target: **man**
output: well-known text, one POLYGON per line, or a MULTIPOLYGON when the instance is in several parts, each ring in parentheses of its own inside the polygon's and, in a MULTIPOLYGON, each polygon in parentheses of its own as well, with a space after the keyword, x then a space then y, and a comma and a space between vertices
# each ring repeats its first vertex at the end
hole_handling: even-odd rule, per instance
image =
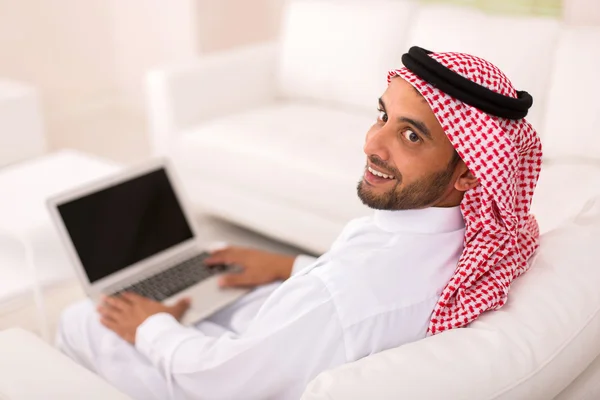
POLYGON ((131 294, 106 299, 97 309, 87 301, 64 313, 57 339, 64 352, 136 399, 196 398, 219 399, 299 399, 306 384, 321 371, 449 329, 464 326, 485 311, 502 307, 512 280, 527 269, 527 261, 537 247, 538 227, 529 210, 541 163, 541 145, 536 133, 524 118, 533 101, 526 92, 517 92, 503 73, 483 59, 460 53, 431 53, 414 46, 403 58, 404 68, 389 73, 389 86, 379 101, 379 115, 365 139, 366 169, 357 191, 364 204, 377 210, 372 217, 350 221, 328 252, 317 260, 302 256, 294 258, 246 249, 226 249, 215 253, 209 262, 241 264, 243 273, 223 277, 223 285, 259 286, 245 297, 190 329, 177 323, 189 305, 184 301, 171 308, 131 294))

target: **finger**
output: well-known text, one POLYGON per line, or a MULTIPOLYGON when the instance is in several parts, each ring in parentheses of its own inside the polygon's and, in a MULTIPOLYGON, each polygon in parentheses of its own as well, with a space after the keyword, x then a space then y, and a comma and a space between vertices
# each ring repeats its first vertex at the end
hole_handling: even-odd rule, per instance
POLYGON ((117 321, 111 318, 105 317, 104 316, 100 318, 100 320, 101 324, 107 328, 115 332, 118 327, 118 325, 117 321))
POLYGON ((256 286, 258 283, 255 278, 247 274, 240 273, 238 274, 227 274, 222 276, 219 280, 219 285, 222 287, 243 287, 256 286))
POLYGON ((206 265, 211 266, 211 265, 222 264, 233 263, 235 255, 236 249, 232 247, 228 247, 228 248, 214 252, 204 261, 206 265))
POLYGON ((104 304, 100 304, 97 308, 97 312, 101 315, 99 316, 112 319, 117 319, 118 315, 122 313, 121 311, 114 308, 110 306, 104 304))
POLYGON ((212 266, 216 265, 229 263, 229 259, 227 256, 223 255, 214 255, 216 256, 211 256, 203 261, 206 266, 212 266))
POLYGON ((119 297, 106 297, 103 302, 106 305, 115 309, 119 311, 123 311, 130 308, 131 304, 127 301, 119 297))
POLYGON ((120 295, 124 298, 124 299, 132 304, 135 304, 140 302, 149 300, 149 299, 138 294, 133 292, 125 292, 120 295))
POLYGON ((124 293, 122 292, 120 293, 112 296, 110 297, 116 298, 128 304, 131 304, 131 301, 123 295, 124 293))
POLYGON ((181 318, 189 308, 191 304, 191 299, 187 298, 185 298, 180 300, 174 305, 167 308, 169 308, 168 312, 179 321, 181 318))
POLYGON ((170 307, 172 310, 180 314, 182 314, 189 309, 189 308, 191 304, 191 299, 189 298, 182 298, 184 299, 180 299, 177 303, 170 307))

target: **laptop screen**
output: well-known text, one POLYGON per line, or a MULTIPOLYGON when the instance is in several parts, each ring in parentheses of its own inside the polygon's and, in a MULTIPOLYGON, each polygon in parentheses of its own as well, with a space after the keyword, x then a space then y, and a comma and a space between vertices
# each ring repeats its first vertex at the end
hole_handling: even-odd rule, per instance
POLYGON ((127 181, 59 205, 58 210, 90 282, 94 282, 147 258, 192 238, 193 234, 164 168, 154 171, 127 181))

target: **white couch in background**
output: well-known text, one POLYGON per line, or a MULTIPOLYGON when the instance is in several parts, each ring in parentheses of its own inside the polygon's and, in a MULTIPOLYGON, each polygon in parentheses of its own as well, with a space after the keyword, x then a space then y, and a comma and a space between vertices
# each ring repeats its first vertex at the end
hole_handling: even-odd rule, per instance
POLYGON ((355 187, 366 162, 362 149, 364 134, 375 119, 378 96, 384 91, 387 70, 401 66, 400 56, 413 44, 440 51, 453 50, 471 52, 493 61, 507 73, 518 89, 527 90, 534 95, 534 105, 528 117, 543 138, 545 163, 534 205, 543 232, 556 225, 581 206, 600 187, 600 143, 598 132, 600 106, 595 94, 600 90, 600 80, 593 78, 600 67, 600 27, 563 26, 561 22, 547 18, 492 16, 471 9, 436 5, 418 6, 409 1, 379 0, 366 2, 335 0, 326 1, 307 0, 288 2, 281 41, 208 56, 191 65, 169 67, 148 74, 149 114, 155 153, 173 156, 197 206, 264 233, 317 252, 324 252, 347 220, 369 212, 355 196, 355 187), (562 190, 549 197, 558 185, 562 190))
MULTIPOLYGON (((347 220, 370 213, 356 198, 355 187, 364 167, 363 138, 376 116, 377 99, 385 89, 386 70, 401 67, 401 55, 413 44, 437 51, 463 51, 487 58, 506 72, 518 89, 531 92, 535 104, 528 117, 543 138, 544 164, 533 207, 544 233, 575 215, 589 198, 600 193, 600 102, 596 99, 600 88, 600 27, 567 26, 555 19, 489 15, 467 8, 421 4, 398 0, 349 1, 337 0, 297 0, 287 2, 281 41, 208 56, 194 64, 164 68, 148 74, 149 115, 155 153, 172 156, 193 201, 199 208, 317 253, 325 251, 347 220)), ((548 399, 558 395, 561 390, 583 390, 585 377, 598 378, 599 360, 570 387, 565 389, 599 354, 598 340, 574 342, 587 326, 586 335, 600 336, 600 326, 592 313, 600 307, 600 300, 594 291, 600 284, 596 263, 579 270, 580 254, 566 252, 538 263, 528 275, 515 285, 515 293, 504 310, 487 315, 470 329, 456 331, 392 350, 326 374, 310 387, 309 398, 352 398, 339 387, 352 381, 363 398, 419 398, 418 393, 404 390, 420 378, 428 384, 440 383, 439 391, 431 393, 456 393, 458 398, 548 399), (447 368, 470 372, 475 376, 457 375, 450 379, 441 375, 447 368), (578 296, 575 302, 550 301, 562 289, 567 296, 578 296), (456 391, 475 383, 488 386, 472 393, 456 391), (584 270, 593 286, 577 280, 584 270)))
POLYGON ((15 162, 43 154, 46 150, 46 143, 43 126, 43 120, 37 90, 31 86, 18 82, 0 79, 0 167, 15 162))

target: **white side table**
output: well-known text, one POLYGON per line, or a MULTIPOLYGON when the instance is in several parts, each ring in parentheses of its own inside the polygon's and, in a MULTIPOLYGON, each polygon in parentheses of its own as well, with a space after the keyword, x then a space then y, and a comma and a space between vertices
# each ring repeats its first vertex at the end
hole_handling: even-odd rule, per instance
MULTIPOLYGON (((0 252, 0 307, 15 303, 15 299, 27 299, 34 288, 38 310, 42 311, 41 288, 60 283, 75 277, 68 256, 64 250, 46 207, 46 200, 51 196, 116 172, 121 168, 119 164, 90 155, 68 150, 55 153, 0 169, 0 231, 3 235, 4 243, 9 243, 11 251, 0 252)), ((38 317, 40 324, 39 328, 43 337, 49 339, 48 328, 45 320, 45 316, 42 312, 38 317)))
POLYGON ((44 135, 43 122, 37 89, 22 83, 4 80, 0 80, 0 166, 41 155, 46 151, 46 141, 44 135))
POLYGON ((82 399, 91 400, 130 400, 130 398, 113 387, 96 375, 76 363, 29 332, 19 329, 11 329, 0 332, 0 371, 0 399, 21 400, 53 399, 70 400, 82 399))

